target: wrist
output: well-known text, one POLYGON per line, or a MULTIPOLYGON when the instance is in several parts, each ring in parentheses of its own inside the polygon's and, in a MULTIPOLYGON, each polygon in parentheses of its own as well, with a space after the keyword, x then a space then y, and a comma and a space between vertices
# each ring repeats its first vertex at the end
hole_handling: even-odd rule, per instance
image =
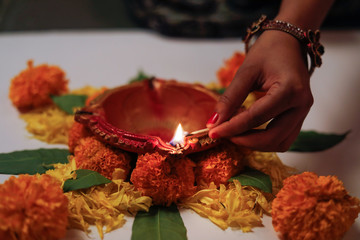
POLYGON ((292 24, 302 29, 308 29, 315 30, 319 28, 320 27, 320 23, 317 23, 317 22, 310 19, 307 19, 303 17, 297 16, 293 16, 285 14, 278 14, 274 19, 274 20, 278 20, 292 24))
POLYGON ((320 35, 319 30, 313 31, 311 29, 305 30, 301 29, 300 27, 288 22, 286 22, 279 20, 268 20, 266 16, 262 15, 259 19, 252 24, 247 30, 247 34, 244 39, 245 45, 245 51, 248 52, 251 45, 249 44, 252 37, 257 34, 268 31, 279 31, 287 34, 297 40, 302 46, 304 50, 308 53, 310 57, 311 63, 309 67, 310 76, 313 72, 315 67, 320 67, 322 62, 321 60, 321 56, 324 52, 324 47, 319 43, 320 35))
POLYGON ((304 64, 305 68, 308 65, 307 54, 306 50, 298 40, 289 34, 285 32, 279 31, 264 31, 259 37, 257 41, 255 41, 263 45, 267 45, 268 48, 275 49, 280 52, 280 51, 285 50, 291 49, 292 51, 303 59, 304 64), (284 49, 284 46, 286 46, 286 49, 284 49))

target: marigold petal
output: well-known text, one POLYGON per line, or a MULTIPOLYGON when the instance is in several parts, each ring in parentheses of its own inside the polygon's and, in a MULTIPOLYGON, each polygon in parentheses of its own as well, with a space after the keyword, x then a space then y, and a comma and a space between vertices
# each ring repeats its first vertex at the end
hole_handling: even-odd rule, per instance
POLYGON ((14 105, 21 110, 27 110, 47 105, 52 103, 50 96, 53 95, 60 95, 68 91, 68 81, 65 77, 65 72, 57 66, 52 66, 45 64, 40 65, 33 67, 33 61, 29 59, 28 64, 28 68, 22 71, 16 76, 11 80, 10 88, 9 93, 9 97, 14 105))
POLYGON ((284 179, 285 179, 295 173, 296 169, 288 166, 284 165, 276 153, 272 152, 264 152, 254 151, 246 154, 245 159, 246 164, 250 167, 258 170, 265 173, 265 174, 269 175, 272 183, 272 191, 274 195, 282 188, 284 179))
POLYGON ((196 164, 195 175, 197 184, 206 186, 213 182, 217 187, 221 184, 226 184, 229 179, 239 173, 243 169, 244 163, 245 151, 234 144, 230 142, 226 142, 216 147, 203 152, 199 153, 189 156, 196 164))
POLYGON ((307 172, 287 178, 284 182, 284 187, 280 190, 272 204, 272 213, 274 229, 282 234, 285 239, 317 239, 321 240, 332 239, 341 239, 344 234, 354 222, 360 212, 360 200, 354 197, 349 196, 341 181, 336 176, 318 176, 314 173, 307 172))
POLYGON ((115 148, 109 146, 101 142, 94 137, 87 137, 80 139, 80 140, 74 151, 74 154, 77 167, 80 168, 92 170, 98 172, 107 178, 112 179, 115 169, 121 168, 125 172, 119 175, 118 169, 116 177, 122 177, 126 178, 130 171, 130 163, 131 159, 129 154, 122 150, 115 148))
POLYGON ((143 193, 143 195, 152 197, 154 204, 167 205, 178 202, 180 199, 185 198, 191 195, 195 192, 196 187, 194 186, 195 180, 194 169, 195 165, 189 158, 177 158, 169 156, 164 156, 156 152, 151 154, 139 155, 136 166, 131 175, 131 181, 137 189, 143 193))
POLYGON ((74 121, 73 116, 69 115, 62 111, 54 105, 50 105, 42 108, 37 108, 33 110, 21 114, 20 116, 27 124, 26 128, 28 132, 32 133, 35 138, 42 141, 52 144, 67 144, 68 140, 68 132, 74 121))
POLYGON ((17 177, 12 176, 0 186, 0 239, 27 239, 31 240, 46 239, 59 239, 65 236, 68 219, 68 214, 67 207, 68 201, 66 197, 63 193, 59 183, 49 175, 44 174, 42 175, 21 175, 17 177))
POLYGON ((217 71, 217 77, 220 83, 223 87, 227 87, 230 84, 234 77, 238 69, 242 64, 245 58, 245 54, 238 52, 234 52, 234 53, 229 59, 225 60, 225 64, 217 71))
POLYGON ((95 186, 85 190, 73 191, 66 193, 66 194, 69 199, 69 210, 70 214, 69 219, 69 226, 73 228, 77 228, 82 230, 88 232, 89 225, 96 225, 100 237, 103 238, 103 234, 121 227, 125 222, 124 215, 127 214, 135 215, 139 211, 148 211, 152 203, 151 198, 149 197, 141 196, 141 193, 135 190, 134 186, 127 182, 120 180, 114 180, 114 181, 103 186, 95 186))
POLYGON ((261 217, 263 211, 270 212, 270 204, 268 204, 266 199, 261 192, 251 187, 243 186, 236 180, 227 186, 221 184, 218 190, 213 183, 207 188, 200 190, 190 197, 184 200, 180 204, 180 206, 192 209, 200 215, 206 217, 219 227, 224 230, 229 227, 236 227, 242 229, 243 232, 251 231, 252 228, 258 226, 262 226, 261 217), (261 199, 262 205, 258 204, 258 199, 261 199))

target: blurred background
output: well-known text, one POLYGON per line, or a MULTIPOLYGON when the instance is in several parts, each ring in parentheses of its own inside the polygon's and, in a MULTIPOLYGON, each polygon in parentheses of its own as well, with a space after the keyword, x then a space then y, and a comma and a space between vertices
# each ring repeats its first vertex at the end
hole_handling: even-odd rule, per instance
MULTIPOLYGON (((59 30, 70 30, 129 29, 140 28, 151 29, 162 34, 170 36, 198 38, 212 38, 235 37, 240 36, 245 32, 245 28, 262 14, 266 14, 270 17, 275 16, 281 0, 0 0, 0 32, 59 30)), ((356 29, 360 28, 360 21, 356 18, 360 11, 360 0, 337 0, 323 25, 323 29, 332 29, 341 30, 356 29)))

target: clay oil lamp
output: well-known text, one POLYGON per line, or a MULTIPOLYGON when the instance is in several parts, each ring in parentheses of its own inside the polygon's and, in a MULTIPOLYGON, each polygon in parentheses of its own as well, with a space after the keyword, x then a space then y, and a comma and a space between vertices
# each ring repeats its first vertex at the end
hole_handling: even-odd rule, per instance
POLYGON ((107 91, 92 101, 90 105, 83 108, 75 114, 75 120, 83 124, 89 128, 91 132, 104 142, 127 151, 139 153, 153 152, 157 151, 166 154, 187 154, 202 151, 211 148, 219 142, 210 138, 205 128, 206 123, 213 111, 218 98, 217 94, 200 85, 179 82, 172 80, 163 80, 154 78, 118 87, 107 91))

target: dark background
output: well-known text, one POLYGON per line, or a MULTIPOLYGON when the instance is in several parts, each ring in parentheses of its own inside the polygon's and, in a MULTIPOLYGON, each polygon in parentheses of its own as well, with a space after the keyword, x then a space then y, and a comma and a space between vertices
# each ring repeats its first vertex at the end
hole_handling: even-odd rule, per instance
MULTIPOLYGON (((276 13, 281 0, 163 0, 34 0, 0 0, 0 32, 55 30, 72 30, 121 29, 148 28, 166 35, 188 37, 229 37, 242 35, 246 26, 264 13, 271 17, 276 13)), ((349 29, 359 29, 360 21, 357 16, 360 12, 360 0, 337 0, 323 25, 323 29, 334 29, 338 30, 349 29)))

